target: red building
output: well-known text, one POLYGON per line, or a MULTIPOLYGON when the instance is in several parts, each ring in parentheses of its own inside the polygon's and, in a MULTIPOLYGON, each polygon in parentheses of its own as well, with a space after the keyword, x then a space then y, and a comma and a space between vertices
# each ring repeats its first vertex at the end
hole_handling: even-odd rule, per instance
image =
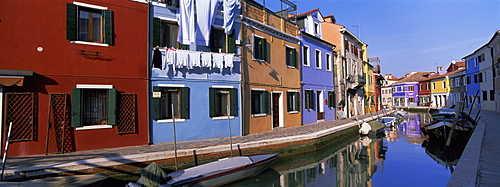
POLYGON ((133 1, 115 0, 44 1, 30 0, 21 1, 13 0, 2 0, 0 8, 0 98, 2 110, 0 117, 2 140, 2 147, 5 143, 8 127, 12 121, 11 143, 9 147, 9 156, 17 156, 58 153, 148 144, 148 40, 148 4, 133 1))
POLYGON ((432 77, 424 79, 420 81, 419 80, 418 101, 418 105, 421 106, 430 106, 431 104, 431 95, 430 80, 434 78, 432 77))

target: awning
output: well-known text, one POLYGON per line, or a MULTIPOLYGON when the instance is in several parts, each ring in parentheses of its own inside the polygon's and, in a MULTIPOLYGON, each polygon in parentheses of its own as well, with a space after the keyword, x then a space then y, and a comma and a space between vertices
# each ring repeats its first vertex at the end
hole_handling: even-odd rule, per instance
POLYGON ((0 85, 7 86, 14 86, 12 85, 22 86, 24 81, 24 77, 22 76, 0 76, 0 85))
POLYGON ((22 86, 24 81, 25 76, 33 76, 34 71, 30 70, 14 70, 0 69, 0 85, 7 86, 14 86, 12 85, 22 86))

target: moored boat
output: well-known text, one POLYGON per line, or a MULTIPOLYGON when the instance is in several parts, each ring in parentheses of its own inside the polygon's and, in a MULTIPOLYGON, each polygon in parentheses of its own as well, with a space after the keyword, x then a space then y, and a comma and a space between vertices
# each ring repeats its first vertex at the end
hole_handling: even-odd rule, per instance
POLYGON ((396 117, 393 117, 390 116, 386 117, 382 117, 377 120, 381 122, 386 126, 392 126, 396 125, 396 124, 398 120, 396 117))
MULTIPOLYGON (((428 136, 429 140, 443 142, 447 141, 447 139, 450 135, 451 128, 456 114, 455 109, 441 109, 432 115, 432 121, 428 124, 422 127, 423 134, 428 136)), ((453 141, 457 143, 466 143, 470 135, 476 126, 476 122, 469 116, 463 112, 460 112, 458 115, 457 121, 454 127, 453 141)))
MULTIPOLYGON (((182 170, 176 171, 168 174, 162 179, 153 179, 159 182, 163 187, 186 186, 218 186, 234 182, 239 180, 257 175, 270 167, 276 160, 279 156, 279 154, 272 153, 274 154, 259 154, 244 156, 233 157, 220 160, 182 170), (166 183, 161 183, 161 181, 166 181, 166 183)), ((129 183, 128 186, 142 186, 146 181, 151 179, 145 179, 142 177, 135 183, 129 183)))

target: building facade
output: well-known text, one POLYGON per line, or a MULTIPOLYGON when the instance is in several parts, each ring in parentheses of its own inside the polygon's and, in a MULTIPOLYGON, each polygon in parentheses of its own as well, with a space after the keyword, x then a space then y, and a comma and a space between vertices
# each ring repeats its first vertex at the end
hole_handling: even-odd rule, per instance
MULTIPOLYGON (((241 41, 242 75, 242 112, 243 134, 250 134, 272 130, 278 127, 291 127, 301 125, 302 119, 302 112, 300 109, 301 92, 300 77, 300 66, 294 66, 289 64, 298 64, 297 58, 300 54, 300 39, 298 36, 299 30, 297 25, 289 20, 287 12, 282 14, 277 14, 254 1, 250 0, 242 1, 242 11, 243 19, 241 41)), ((295 4, 291 4, 282 10, 288 11, 297 9, 295 4)))
POLYGON ((302 106, 303 124, 315 123, 319 121, 331 120, 335 120, 335 103, 333 77, 333 53, 334 45, 321 39, 322 35, 321 23, 323 22, 323 17, 318 9, 313 10, 299 15, 294 16, 298 24, 301 31, 299 36, 301 40, 300 49, 301 47, 301 57, 299 62, 301 62, 301 80, 302 86, 301 90, 304 96, 302 100, 302 106))
POLYGON ((131 1, 110 0, 106 1, 33 1, 28 4, 20 1, 2 1, 0 12, 2 19, 2 30, 0 42, 7 45, 1 45, 2 51, 10 51, 0 56, 0 69, 2 83, 0 104, 3 108, 2 117, 2 130, 4 134, 12 121, 11 143, 9 147, 9 156, 18 156, 61 153, 67 152, 148 144, 148 97, 147 93, 148 63, 148 34, 147 30, 148 10, 147 4, 131 1), (18 78, 15 84, 6 83, 5 79, 18 78))
POLYGON ((151 109, 152 113, 151 126, 151 133, 152 143, 173 142, 175 136, 177 141, 187 141, 227 137, 232 136, 242 136, 241 117, 241 61, 239 55, 239 48, 235 42, 240 40, 240 31, 241 22, 239 5, 224 6, 223 2, 215 1, 193 1, 193 7, 196 11, 196 21, 189 21, 189 11, 184 10, 189 7, 182 4, 178 5, 175 1, 170 2, 159 1, 150 3, 153 10, 152 21, 152 41, 151 50, 153 55, 151 73, 151 109), (231 17, 232 23, 225 22, 224 16, 231 17), (235 12, 231 15, 225 15, 224 12, 235 12), (181 15, 178 20, 175 15, 181 15), (208 18, 209 23, 203 18, 208 18))

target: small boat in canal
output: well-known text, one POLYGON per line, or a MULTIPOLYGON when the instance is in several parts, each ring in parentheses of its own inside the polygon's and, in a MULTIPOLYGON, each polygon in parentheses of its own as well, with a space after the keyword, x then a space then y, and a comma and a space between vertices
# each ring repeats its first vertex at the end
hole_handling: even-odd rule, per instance
POLYGON ((371 136, 384 135, 385 133, 385 129, 384 131, 385 126, 382 122, 378 121, 372 121, 368 122, 363 122, 360 127, 359 132, 362 135, 367 135, 371 136))
MULTIPOLYGON (((423 134, 428 136, 429 140, 435 141, 446 142, 451 130, 452 125, 456 114, 455 109, 448 108, 444 108, 431 115, 432 121, 421 128, 423 134)), ((468 139, 476 126, 476 122, 469 116, 465 112, 460 112, 456 123, 454 127, 453 142, 460 143, 467 143, 468 139)))
MULTIPOLYGON (((152 177, 147 177, 141 174, 141 178, 135 183, 130 183, 126 186, 132 187, 145 185, 147 183, 151 184, 152 180, 159 183, 161 187, 192 186, 219 186, 257 175, 270 167, 276 160, 279 156, 279 154, 273 153, 271 154, 256 154, 252 155, 227 158, 201 165, 182 170, 176 171, 165 175, 165 177, 158 178, 161 174, 148 175, 152 177)), ((148 171, 144 173, 154 173, 162 168, 156 167, 160 169, 152 169, 153 172, 148 171)))
POLYGON ((382 117, 377 120, 381 122, 387 127, 394 126, 395 126, 398 121, 398 118, 390 116, 386 117, 382 117))

